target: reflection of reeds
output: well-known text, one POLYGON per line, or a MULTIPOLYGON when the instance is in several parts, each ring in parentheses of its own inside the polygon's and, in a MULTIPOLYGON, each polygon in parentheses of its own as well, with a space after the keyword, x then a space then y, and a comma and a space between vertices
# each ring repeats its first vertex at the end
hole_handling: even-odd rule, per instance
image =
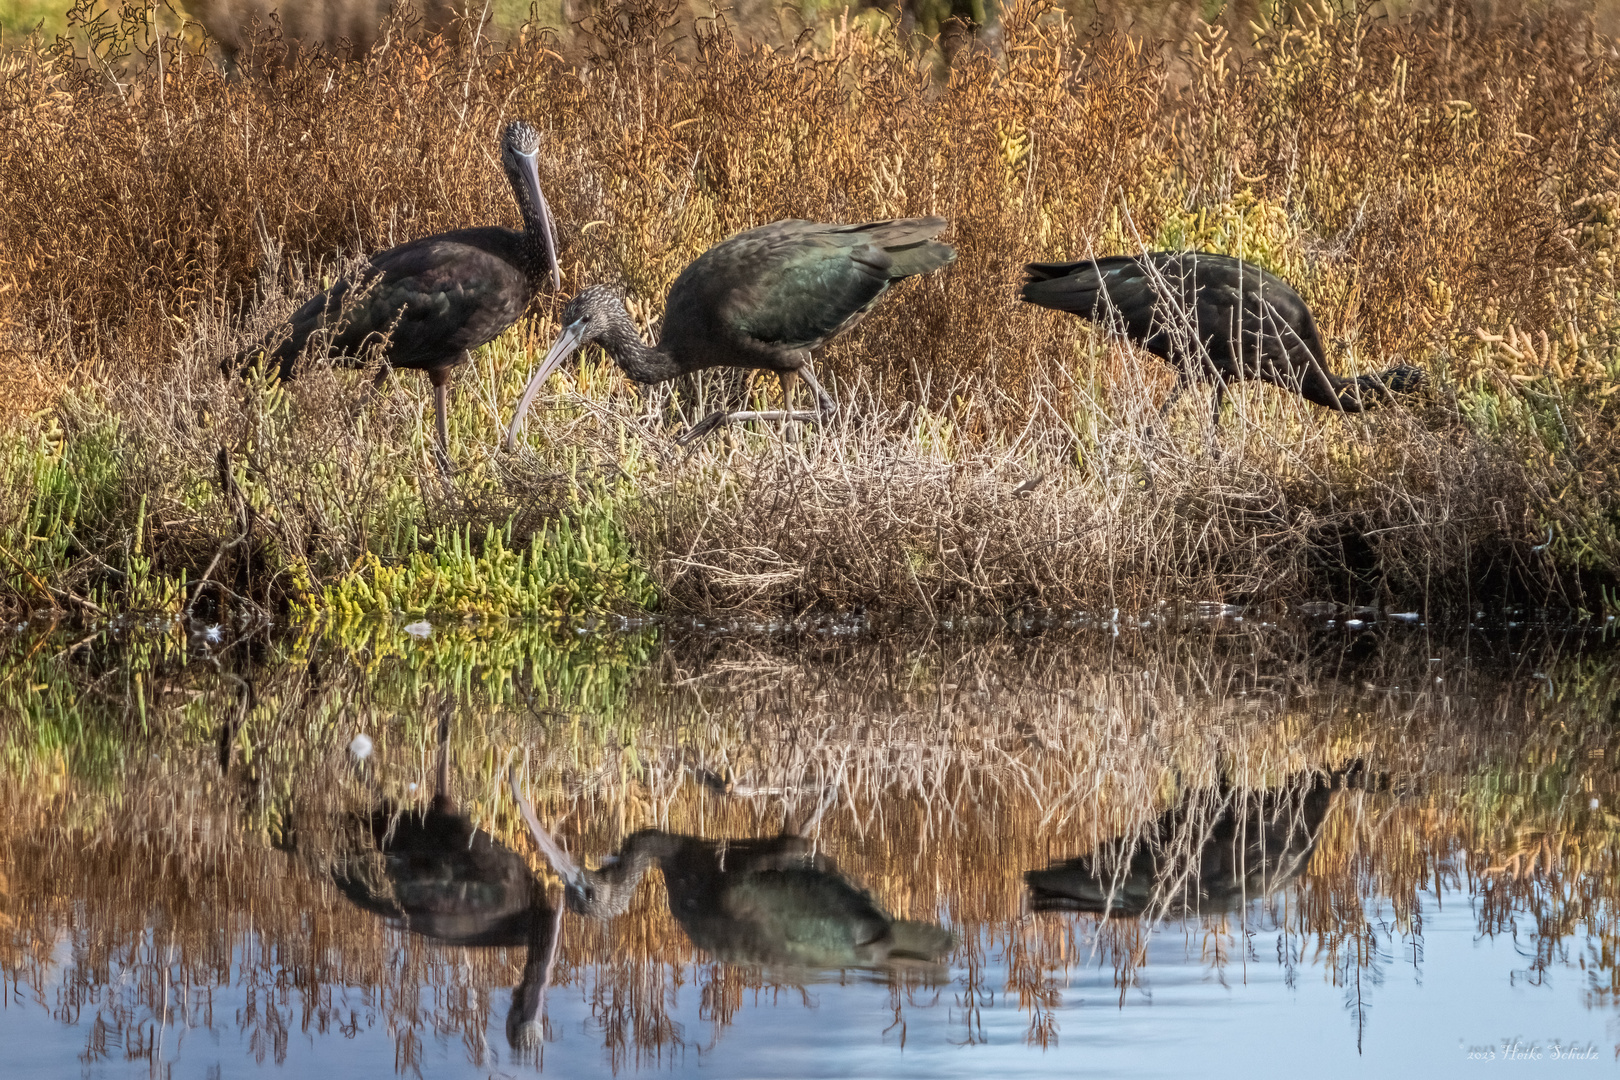
MULTIPOLYGON (((849 643, 814 637, 772 645, 721 636, 672 641, 631 662, 611 643, 580 652, 534 650, 498 678, 472 677, 459 653, 519 659, 491 642, 451 635, 414 651, 299 644, 289 656, 248 640, 222 650, 220 668, 253 687, 253 706, 240 722, 242 688, 208 664, 187 665, 158 641, 97 641, 76 652, 15 641, 0 674, 0 691, 24 722, 6 729, 0 834, 7 872, 0 965, 28 994, 69 1003, 109 1049, 174 1004, 177 987, 233 980, 254 990, 244 1026, 269 1061, 293 1030, 329 1031, 351 1021, 325 993, 333 985, 364 986, 405 1061, 433 1037, 460 1036, 475 1061, 499 994, 519 981, 523 950, 445 950, 388 930, 341 898, 327 869, 351 838, 341 824, 380 798, 423 802, 432 786, 436 716, 422 689, 440 684, 458 703, 450 734, 466 813, 517 851, 528 850, 501 783, 509 753, 573 852, 611 852, 635 828, 654 826, 709 836, 770 836, 836 789, 814 841, 897 916, 950 924, 969 985, 1016 993, 1038 1043, 1060 1036, 1051 1013, 1065 974, 1090 963, 1111 965, 1122 996, 1138 979, 1153 927, 1140 919, 1024 918, 1024 872, 1140 835, 1193 792, 1278 790, 1291 776, 1364 762, 1370 781, 1336 793, 1302 878, 1256 904, 1190 924, 1188 943, 1219 978, 1243 952, 1241 931, 1277 932, 1292 962, 1347 979, 1376 962, 1362 898, 1387 897, 1401 926, 1414 925, 1422 891, 1441 876, 1482 894, 1481 931, 1531 917, 1547 943, 1541 965, 1559 964, 1556 943, 1588 934, 1595 995, 1613 984, 1619 889, 1613 828, 1602 807, 1613 800, 1612 673, 1580 654, 1482 660, 1479 645, 1368 638, 1347 652, 1341 639, 1242 624, 1146 639, 1107 634, 849 643), (342 750, 358 727, 377 739, 373 759, 357 768, 342 750), (1535 873, 1475 875, 1539 851, 1535 873), (144 720, 117 689, 138 677, 147 692, 144 720), (223 724, 238 724, 224 774, 216 743, 223 724), (999 955, 1011 985, 984 986, 984 971, 999 955), (84 736, 62 749, 44 736, 73 724, 84 736), (57 714, 42 715, 39 701, 66 688, 57 714), (723 796, 703 772, 730 779, 723 796), (56 966, 62 940, 74 959, 56 966)), ((607 925, 571 922, 556 974, 557 993, 585 993, 612 1060, 626 1064, 714 1041, 773 976, 713 962, 684 939, 654 874, 623 917, 607 925), (708 1033, 683 1030, 671 1020, 672 994, 698 994, 708 1033)), ((935 989, 895 974, 896 1015, 935 1000, 935 989)), ((1187 856, 1190 830, 1166 848, 1187 856)))

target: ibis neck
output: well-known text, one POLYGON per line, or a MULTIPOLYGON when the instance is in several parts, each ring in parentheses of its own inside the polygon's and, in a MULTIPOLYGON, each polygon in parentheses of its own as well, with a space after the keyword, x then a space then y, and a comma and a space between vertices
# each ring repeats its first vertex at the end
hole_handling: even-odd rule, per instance
POLYGON ((545 235, 543 222, 537 214, 532 216, 529 209, 526 205, 523 209, 524 223, 523 239, 521 247, 524 273, 532 283, 549 283, 551 276, 551 269, 547 254, 547 240, 545 235))
POLYGON ((611 356, 628 377, 640 383, 650 384, 668 381, 682 374, 682 370, 662 346, 649 346, 643 342, 627 312, 621 312, 614 318, 607 331, 597 340, 603 349, 611 356))
POLYGON ((576 909, 590 917, 600 919, 616 917, 626 911, 640 881, 653 864, 670 856, 678 845, 676 838, 656 830, 644 830, 627 839, 614 862, 598 870, 584 872, 592 884, 591 899, 586 901, 579 897, 570 898, 576 909))
POLYGON ((540 283, 549 281, 552 274, 548 248, 555 241, 548 231, 546 219, 530 194, 524 177, 515 171, 510 171, 509 178, 523 224, 520 249, 524 272, 527 278, 538 287, 540 283))

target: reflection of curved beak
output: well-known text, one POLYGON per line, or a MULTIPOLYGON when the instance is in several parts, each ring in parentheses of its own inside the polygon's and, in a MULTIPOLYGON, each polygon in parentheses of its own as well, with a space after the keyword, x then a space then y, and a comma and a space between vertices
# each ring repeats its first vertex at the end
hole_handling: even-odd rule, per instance
POLYGON ((584 871, 568 854, 559 842, 540 824, 531 804, 523 794, 519 785, 516 768, 509 770, 509 783, 514 800, 520 811, 538 848, 552 868, 563 880, 565 887, 576 890, 582 887, 585 879, 584 871))
MULTIPOLYGON (((586 323, 581 319, 566 326, 553 344, 541 363, 530 377, 517 407, 506 436, 506 444, 509 450, 515 446, 517 436, 521 433, 526 412, 540 388, 552 372, 579 347, 584 337, 586 323)), ((514 795, 521 799, 514 785, 514 795)))
POLYGON ((554 220, 540 186, 535 154, 520 154, 519 158, 523 167, 518 170, 527 193, 530 205, 536 208, 541 219, 546 261, 549 268, 554 291, 560 291, 561 284, 556 242, 554 220))

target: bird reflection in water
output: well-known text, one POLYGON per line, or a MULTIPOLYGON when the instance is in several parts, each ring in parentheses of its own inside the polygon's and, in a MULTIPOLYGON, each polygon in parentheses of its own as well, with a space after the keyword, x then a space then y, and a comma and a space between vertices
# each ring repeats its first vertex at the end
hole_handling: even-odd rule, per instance
POLYGON ((1109 916, 1185 917, 1226 914, 1242 909, 1248 902, 1275 893, 1302 876, 1308 866, 1336 791, 1360 781, 1360 768, 1333 774, 1307 773, 1294 776, 1278 788, 1266 790, 1219 788, 1196 791, 1162 814, 1139 835, 1106 841, 1090 854, 1053 863, 1043 869, 1025 872, 1029 904, 1032 911, 1071 911, 1109 916))
POLYGON ((461 814, 449 792, 448 712, 441 718, 435 795, 427 809, 401 809, 387 802, 356 820, 367 847, 333 867, 333 881, 358 906, 433 941, 452 946, 485 947, 528 947, 522 978, 514 991, 505 1029, 512 1048, 531 1053, 542 1043, 544 1002, 560 946, 562 907, 548 904, 544 885, 533 875, 524 859, 461 814))
POLYGON ((803 835, 810 826, 773 838, 715 840, 650 829, 635 832, 596 871, 581 867, 539 821, 512 774, 511 790, 541 851, 565 883, 568 907, 587 917, 604 920, 624 914, 643 875, 656 864, 662 872, 671 912, 695 946, 724 963, 805 971, 842 969, 911 970, 938 976, 953 944, 952 933, 938 924, 893 918, 870 893, 856 886, 803 835))

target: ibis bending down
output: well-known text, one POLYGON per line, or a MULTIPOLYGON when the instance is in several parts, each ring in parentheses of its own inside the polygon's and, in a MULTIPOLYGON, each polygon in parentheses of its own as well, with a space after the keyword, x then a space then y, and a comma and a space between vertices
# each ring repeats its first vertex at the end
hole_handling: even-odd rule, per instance
POLYGON ((1117 330, 1178 370, 1177 386, 1161 411, 1166 413, 1184 388, 1195 380, 1214 382, 1214 418, 1217 423, 1227 384, 1256 378, 1290 391, 1318 405, 1342 412, 1360 412, 1387 402, 1392 395, 1414 391, 1425 376, 1420 369, 1400 365, 1378 374, 1345 379, 1328 370, 1324 349, 1312 315, 1299 294, 1282 279, 1251 263, 1226 255, 1181 250, 1068 262, 1029 264, 1021 297, 1032 304, 1076 314, 1117 330))
POLYGON ((1111 916, 1185 917, 1233 912, 1294 882, 1306 871, 1338 788, 1361 780, 1360 766, 1331 775, 1303 774, 1288 778, 1280 788, 1264 790, 1222 788, 1193 791, 1137 834, 1105 841, 1087 855, 1056 862, 1025 874, 1031 910, 1083 912, 1111 916))
POLYGON ((705 419, 682 438, 685 443, 725 422, 735 420, 817 421, 835 412, 835 404, 813 375, 811 352, 858 322, 897 280, 942 268, 955 258, 954 248, 932 239, 947 226, 942 218, 917 218, 842 225, 787 219, 740 233, 706 251, 679 275, 668 295, 659 344, 650 347, 642 341, 619 296, 610 287, 594 286, 577 295, 563 311, 563 330, 529 380, 508 431, 508 444, 515 442, 527 410, 545 379, 571 354, 588 342, 598 342, 630 378, 645 385, 661 382, 719 365, 776 372, 785 394, 783 411, 716 413, 705 419), (791 393, 794 376, 804 379, 818 400, 815 412, 793 411, 791 393))
POLYGON ((934 969, 955 944, 952 933, 938 924, 894 918, 870 894, 847 879, 829 856, 817 853, 811 841, 793 833, 771 838, 714 840, 644 828, 624 840, 619 852, 596 871, 580 867, 537 819, 514 774, 510 776, 511 791, 538 847, 565 884, 568 908, 587 917, 604 921, 625 913, 644 873, 656 864, 661 870, 670 911, 694 944, 721 962, 753 966, 807 969, 934 969))
POLYGON ((496 338, 516 321, 545 283, 560 289, 553 219, 539 184, 537 165, 539 134, 524 121, 508 124, 502 137, 502 160, 522 217, 523 231, 494 227, 467 228, 429 236, 372 255, 361 269, 305 303, 291 316, 289 324, 224 364, 225 370, 244 369, 263 358, 284 380, 292 378, 296 361, 313 339, 324 339, 331 355, 358 365, 367 345, 380 345, 384 367, 378 382, 391 367, 425 370, 434 386, 439 465, 448 472, 448 384, 451 368, 468 361, 470 351, 496 338))

